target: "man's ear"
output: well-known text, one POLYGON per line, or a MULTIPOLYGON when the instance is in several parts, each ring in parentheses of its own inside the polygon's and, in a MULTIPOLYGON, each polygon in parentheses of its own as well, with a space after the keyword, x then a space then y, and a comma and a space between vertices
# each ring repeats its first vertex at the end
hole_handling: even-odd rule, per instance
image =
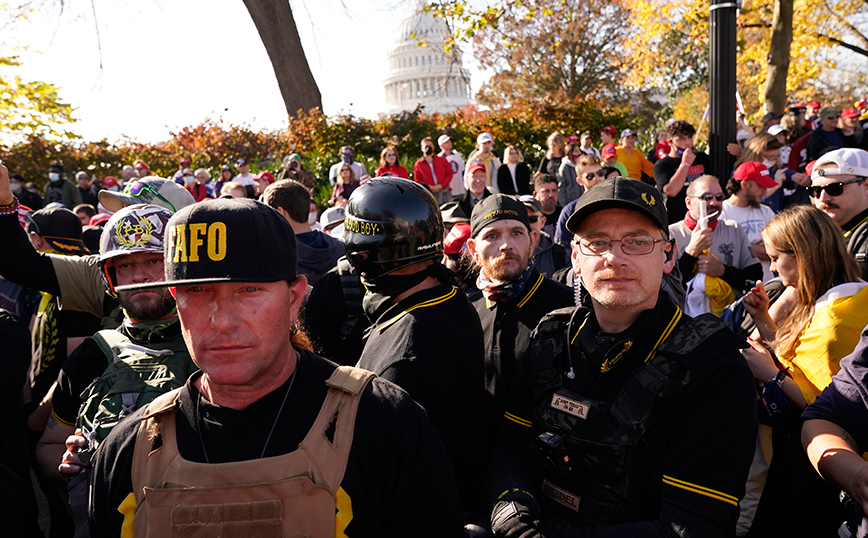
POLYGON ((575 244, 571 240, 570 244, 571 252, 571 256, 572 266, 574 271, 577 275, 581 275, 581 269, 580 264, 578 258, 578 250, 575 244))
POLYGON ((664 273, 668 273, 672 271, 677 261, 676 252, 677 245, 674 239, 670 239, 668 242, 668 250, 665 250, 664 273))

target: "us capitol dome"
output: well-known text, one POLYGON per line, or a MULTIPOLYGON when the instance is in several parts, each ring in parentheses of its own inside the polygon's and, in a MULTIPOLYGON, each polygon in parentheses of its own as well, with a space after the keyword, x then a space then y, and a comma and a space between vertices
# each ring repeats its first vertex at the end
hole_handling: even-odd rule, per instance
POLYGON ((390 73, 384 82, 388 112, 392 114, 413 110, 420 104, 426 113, 448 113, 472 103, 469 72, 462 65, 462 54, 457 47, 447 54, 444 50, 444 45, 450 33, 446 21, 424 12, 424 4, 417 0, 413 14, 401 23, 398 30, 396 44, 388 55, 390 73), (419 41, 424 41, 428 46, 421 46, 419 41))

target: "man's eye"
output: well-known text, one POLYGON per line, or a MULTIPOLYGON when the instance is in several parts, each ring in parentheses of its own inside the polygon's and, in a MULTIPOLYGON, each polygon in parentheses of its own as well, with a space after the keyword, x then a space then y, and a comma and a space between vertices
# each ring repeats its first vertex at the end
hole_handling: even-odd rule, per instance
POLYGON ((642 238, 630 238, 625 240, 627 243, 632 245, 633 246, 639 247, 647 245, 648 241, 646 239, 642 238))
POLYGON ((597 249, 598 248, 602 248, 606 247, 609 243, 609 240, 598 239, 596 240, 588 240, 587 245, 591 248, 597 249))

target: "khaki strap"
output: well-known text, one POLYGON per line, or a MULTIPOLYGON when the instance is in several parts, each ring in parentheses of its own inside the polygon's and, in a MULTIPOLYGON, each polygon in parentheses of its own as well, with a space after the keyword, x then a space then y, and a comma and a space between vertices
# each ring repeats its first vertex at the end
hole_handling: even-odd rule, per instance
MULTIPOLYGON (((158 430, 168 431, 170 435, 174 436, 174 411, 182 387, 159 396, 146 406, 145 411, 140 423, 136 439, 131 470, 131 478, 137 507, 141 505, 144 495, 144 486, 153 486, 164 466, 149 464, 149 460, 153 441, 158 430)), ((156 449, 156 453, 166 452, 156 449)), ((163 443, 166 441, 164 436, 163 443)))
POLYGON ((324 486, 336 493, 344 476, 352 443, 356 416, 361 394, 365 387, 376 374, 359 368, 342 366, 337 368, 326 382, 330 389, 313 426, 298 448, 309 454, 315 468, 315 476, 319 478, 324 486))

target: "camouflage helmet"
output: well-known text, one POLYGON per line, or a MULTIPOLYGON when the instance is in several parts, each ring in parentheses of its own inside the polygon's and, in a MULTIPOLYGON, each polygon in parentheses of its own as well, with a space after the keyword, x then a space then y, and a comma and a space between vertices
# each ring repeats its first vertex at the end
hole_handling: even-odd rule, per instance
POLYGON ((100 239, 99 262, 102 277, 109 292, 113 294, 116 283, 116 277, 114 269, 109 261, 117 257, 141 252, 164 253, 164 236, 172 214, 168 209, 154 205, 139 204, 126 207, 114 214, 105 226, 100 239))

